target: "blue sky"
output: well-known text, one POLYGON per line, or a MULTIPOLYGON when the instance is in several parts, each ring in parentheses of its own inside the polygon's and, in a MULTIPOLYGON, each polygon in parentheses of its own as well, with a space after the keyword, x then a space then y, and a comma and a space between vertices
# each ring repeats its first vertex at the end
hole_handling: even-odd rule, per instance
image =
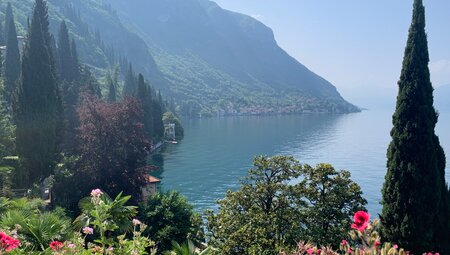
MULTIPOLYGON (((221 7, 253 16, 268 26, 273 29, 278 44, 290 54, 313 71, 322 76, 334 84, 345 98, 359 105, 368 100, 383 100, 394 101, 397 89, 396 84, 400 74, 402 59, 412 12, 412 0, 378 0, 374 1, 356 0, 233 0, 215 0, 221 7)), ((425 0, 430 57, 430 66, 433 84, 437 87, 446 84, 450 84, 450 0, 425 0)))

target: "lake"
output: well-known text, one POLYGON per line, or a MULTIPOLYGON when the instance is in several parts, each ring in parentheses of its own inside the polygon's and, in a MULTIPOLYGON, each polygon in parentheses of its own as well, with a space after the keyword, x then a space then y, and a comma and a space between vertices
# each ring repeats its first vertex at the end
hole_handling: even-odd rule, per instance
MULTIPOLYGON (((185 138, 179 144, 169 145, 158 155, 160 168, 154 175, 161 178, 163 190, 175 189, 181 192, 200 211, 217 208, 215 201, 224 197, 227 190, 236 190, 239 186, 239 181, 252 166, 252 160, 255 155, 292 155, 302 163, 313 165, 323 162, 330 163, 337 169, 345 169, 350 171, 353 179, 361 186, 368 203, 367 208, 371 214, 376 215, 381 211, 381 189, 386 169, 386 152, 390 139, 389 133, 392 126, 391 121, 392 111, 375 110, 352 114, 311 114, 280 116, 247 116, 184 120, 185 138)), ((450 155, 450 113, 441 113, 436 131, 446 152, 450 155)), ((450 181, 450 164, 447 163, 446 179, 450 181)))

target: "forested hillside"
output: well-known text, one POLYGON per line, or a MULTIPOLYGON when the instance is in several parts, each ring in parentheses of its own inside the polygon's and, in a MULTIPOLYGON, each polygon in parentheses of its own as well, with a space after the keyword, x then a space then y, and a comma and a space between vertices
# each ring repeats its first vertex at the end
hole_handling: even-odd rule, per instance
POLYGON ((277 45, 272 30, 256 20, 248 16, 224 10, 213 2, 206 0, 177 0, 163 1, 159 0, 143 1, 139 0, 129 4, 119 0, 110 1, 120 11, 119 14, 138 31, 148 43, 158 65, 161 70, 171 82, 174 89, 178 93, 206 105, 217 103, 220 108, 231 113, 234 110, 248 112, 285 112, 324 111, 345 112, 358 110, 343 100, 334 86, 321 77, 315 74, 285 52, 277 45))
MULTIPOLYGON (((74 37, 79 50, 80 60, 93 68, 98 77, 104 76, 107 70, 117 65, 124 79, 130 61, 133 65, 134 71, 143 73, 153 86, 161 90, 165 99, 179 102, 177 110, 184 115, 197 116, 200 112, 204 115, 315 112, 346 112, 359 111, 356 107, 346 102, 331 83, 312 72, 285 52, 277 45, 271 30, 260 22, 250 17, 224 10, 214 3, 206 0, 134 1, 78 0, 49 0, 50 31, 56 33, 61 19, 66 21, 70 34, 74 37)), ((11 0, 20 25, 19 34, 24 35, 28 17, 32 6, 32 0, 11 0)))

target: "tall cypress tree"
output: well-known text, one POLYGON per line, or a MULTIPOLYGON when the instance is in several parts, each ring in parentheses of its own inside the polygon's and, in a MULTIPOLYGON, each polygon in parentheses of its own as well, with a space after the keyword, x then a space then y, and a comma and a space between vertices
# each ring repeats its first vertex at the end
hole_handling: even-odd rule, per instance
POLYGON ((17 96, 16 119, 17 124, 16 135, 16 145, 18 154, 22 162, 23 168, 28 177, 24 185, 29 185, 51 174, 54 167, 57 143, 57 137, 59 129, 61 109, 61 105, 55 75, 55 65, 51 51, 50 38, 50 34, 48 28, 48 21, 47 6, 44 0, 36 0, 35 3, 27 41, 23 55, 21 81, 19 85, 17 96))
POLYGON ((77 111, 78 104, 80 100, 80 93, 82 89, 80 85, 81 79, 79 68, 78 58, 74 41, 70 42, 70 38, 68 32, 65 22, 61 22, 60 32, 58 38, 58 68, 59 78, 61 81, 62 100, 63 102, 65 127, 62 144, 62 149, 67 153, 72 153, 77 146, 78 140, 77 134, 78 134, 77 128, 79 125, 79 117, 77 111))
POLYGON ((433 91, 428 67, 429 59, 427 40, 425 29, 425 11, 422 0, 414 0, 413 16, 403 62, 403 66, 399 82, 399 88, 396 110, 393 116, 393 128, 391 132, 392 140, 387 151, 387 172, 382 192, 382 200, 383 208, 381 217, 383 237, 387 240, 400 245, 415 254, 431 251, 438 251, 447 254, 448 236, 443 232, 443 228, 448 226, 448 191, 445 181, 445 156, 434 130, 438 117, 433 105, 433 91))
POLYGON ((18 43, 16 30, 15 23, 12 16, 11 19, 8 23, 9 24, 7 41, 7 45, 5 60, 5 99, 9 106, 10 104, 11 106, 13 93, 16 89, 16 83, 19 78, 20 74, 20 52, 18 47, 18 43))
POLYGON ((70 64, 72 76, 74 80, 79 81, 80 79, 81 74, 80 73, 80 67, 77 50, 77 47, 74 39, 72 38, 71 44, 70 49, 71 47, 71 62, 72 60, 71 66, 70 64))
POLYGON ((3 26, 3 24, 0 20, 0 45, 2 46, 6 44, 6 42, 5 38, 6 34, 4 33, 6 33, 3 26))
POLYGON ((152 137, 154 133, 154 126, 152 113, 152 100, 150 92, 150 90, 145 82, 144 78, 142 74, 138 74, 138 83, 137 90, 135 96, 138 100, 140 104, 143 111, 142 118, 142 122, 144 126, 145 135, 148 141, 152 141, 152 137))
POLYGON ((136 92, 137 88, 136 84, 136 80, 135 75, 133 71, 132 65, 130 62, 128 69, 127 76, 126 74, 124 86, 122 93, 122 96, 133 96, 136 92))
POLYGON ((110 82, 108 94, 108 102, 113 103, 111 102, 116 102, 117 98, 115 84, 112 82, 110 82))
POLYGON ((163 110, 163 103, 164 102, 160 101, 160 97, 156 95, 156 90, 151 93, 153 94, 152 99, 152 107, 153 113, 152 111, 154 135, 153 133, 153 135, 155 139, 160 139, 163 137, 164 133, 164 125, 162 120, 163 110))
POLYGON ((58 72, 60 81, 65 81, 69 82, 73 80, 72 73, 73 68, 71 66, 73 62, 72 60, 72 56, 71 43, 69 37, 68 30, 64 19, 61 23, 58 36, 58 43, 57 48, 58 56, 58 72))
POLYGON ((5 20, 4 27, 5 37, 5 41, 9 40, 8 39, 8 33, 10 25, 9 22, 12 20, 14 20, 12 7, 10 2, 8 2, 7 5, 5 13, 5 20))

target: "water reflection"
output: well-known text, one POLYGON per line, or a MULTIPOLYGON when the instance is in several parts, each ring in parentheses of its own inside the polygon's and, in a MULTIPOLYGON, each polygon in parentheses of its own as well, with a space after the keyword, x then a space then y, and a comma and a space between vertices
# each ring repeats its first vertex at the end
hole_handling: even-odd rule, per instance
POLYGON ((176 189, 183 193, 190 201, 200 209, 215 208, 215 201, 223 197, 228 189, 236 190, 239 186, 239 181, 247 172, 252 165, 252 160, 255 155, 273 155, 279 152, 280 145, 295 143, 295 148, 307 150, 313 144, 323 142, 316 138, 323 136, 331 138, 336 131, 335 126, 344 115, 316 114, 317 115, 231 117, 215 119, 196 119, 184 120, 185 134, 185 139, 176 145, 168 144, 161 154, 165 160, 160 171, 152 174, 162 179, 163 189, 176 189))
MULTIPOLYGON (((159 159, 160 170, 152 174, 162 179, 163 189, 176 189, 186 196, 200 210, 216 207, 215 201, 224 197, 227 190, 239 188, 239 179, 245 176, 252 163, 252 158, 256 155, 292 155, 303 163, 314 165, 321 162, 330 163, 338 169, 348 169, 352 174, 352 179, 359 183, 368 202, 368 209, 374 216, 381 211, 381 188, 386 170, 386 152, 390 139, 391 120, 392 112, 386 111, 366 111, 358 114, 338 115, 325 114, 311 115, 254 117, 232 117, 216 119, 198 119, 184 120, 185 138, 177 145, 170 144, 157 156, 153 160, 159 159)), ((437 132, 445 151, 450 153, 450 114, 441 112, 437 132)), ((450 181, 450 172, 447 166, 446 178, 450 181)))

